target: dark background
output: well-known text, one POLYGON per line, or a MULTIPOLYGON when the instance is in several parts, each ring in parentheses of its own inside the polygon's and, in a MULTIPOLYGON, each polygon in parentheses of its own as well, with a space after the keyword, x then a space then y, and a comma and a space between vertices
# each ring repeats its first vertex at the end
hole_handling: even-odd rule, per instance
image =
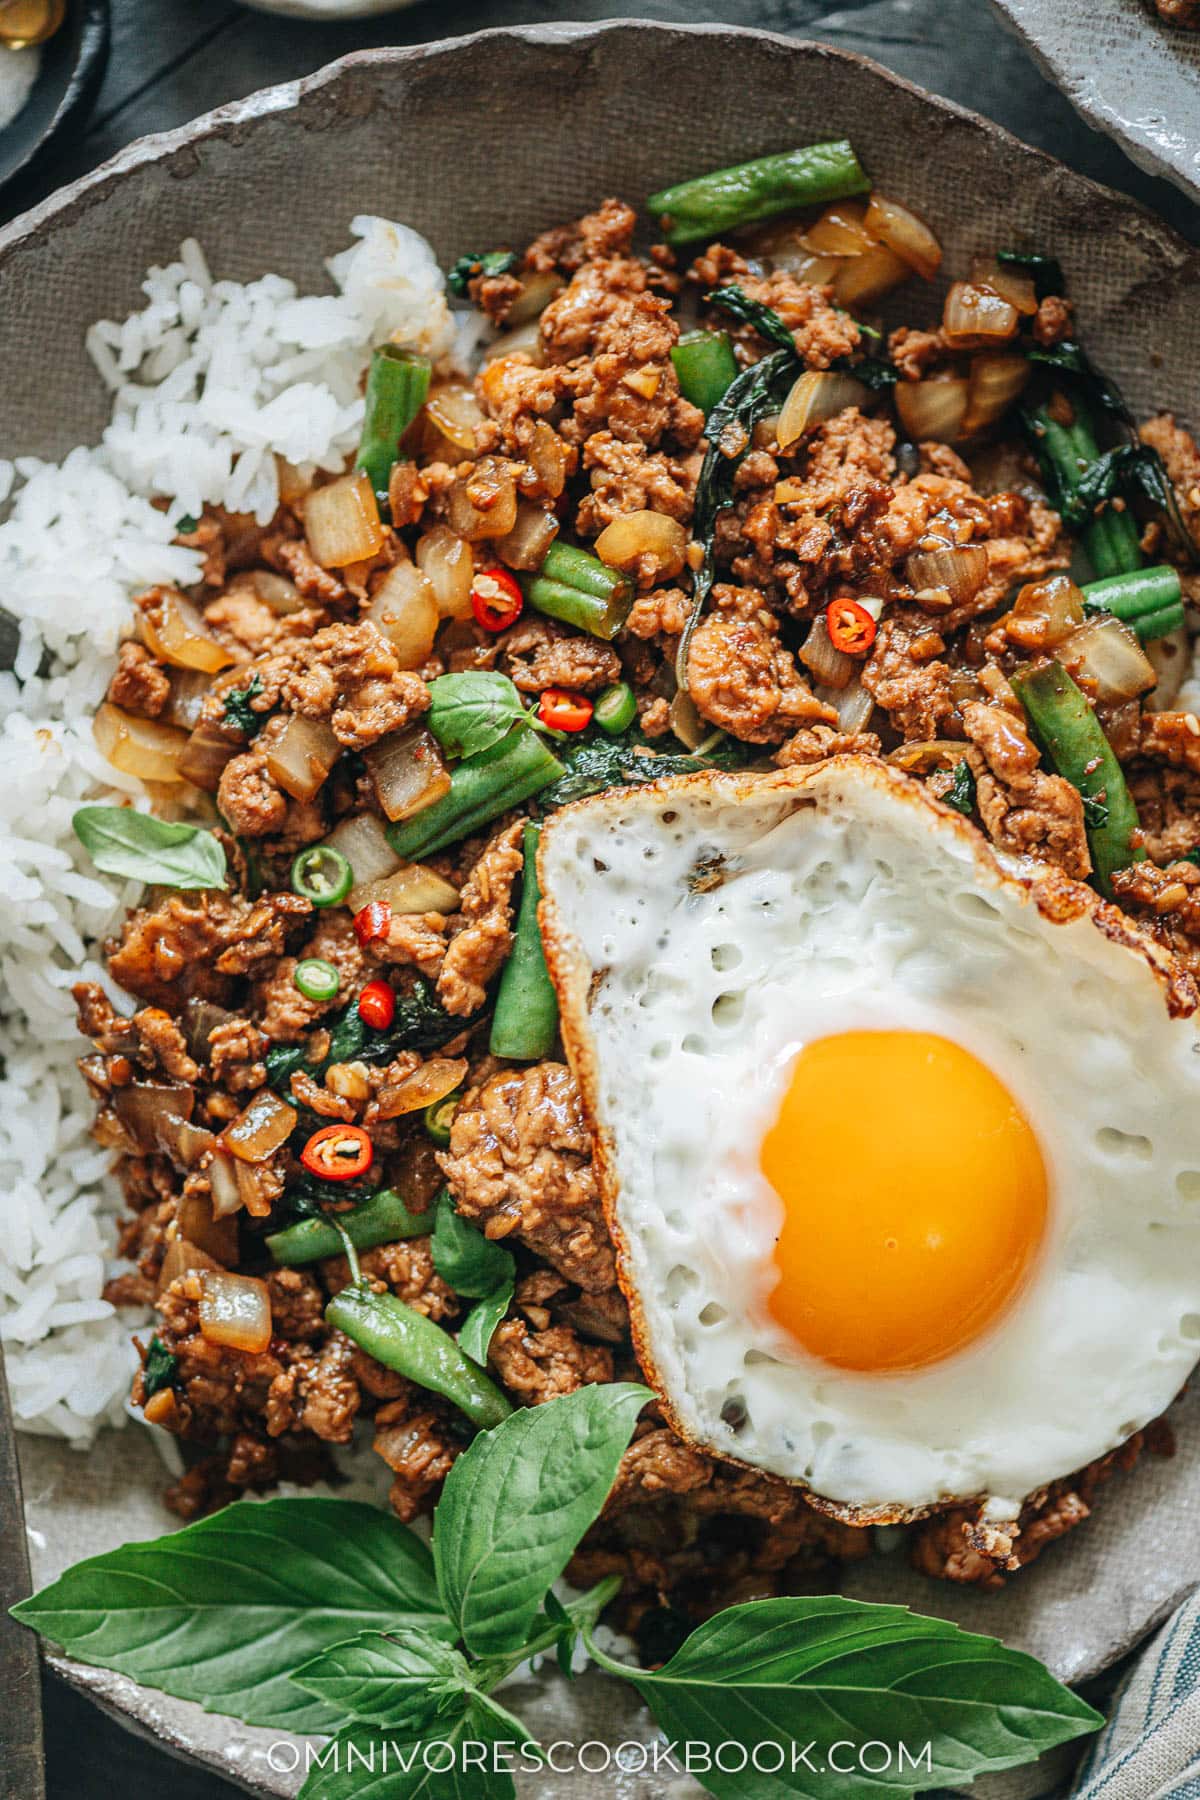
MULTIPOLYGON (((460 35, 490 26, 560 18, 585 19, 631 16, 679 22, 718 21, 813 37, 871 56, 906 78, 979 111, 1094 178, 1136 195, 1189 237, 1200 242, 1200 214, 1174 187, 1141 174, 1110 141, 1087 128, 1000 23, 985 0, 850 0, 834 8, 813 0, 723 0, 699 5, 690 0, 647 0, 632 6, 585 0, 559 6, 520 0, 430 0, 393 15, 336 25, 316 25, 254 13, 226 0, 113 0, 113 52, 90 128, 60 152, 34 184, 18 185, 5 196, 5 213, 15 213, 104 160, 136 136, 174 127, 200 112, 274 82, 296 78, 353 49, 460 35)), ((49 1800, 165 1800, 233 1800, 237 1791, 213 1776, 188 1770, 109 1721, 54 1677, 44 1681, 49 1800)))

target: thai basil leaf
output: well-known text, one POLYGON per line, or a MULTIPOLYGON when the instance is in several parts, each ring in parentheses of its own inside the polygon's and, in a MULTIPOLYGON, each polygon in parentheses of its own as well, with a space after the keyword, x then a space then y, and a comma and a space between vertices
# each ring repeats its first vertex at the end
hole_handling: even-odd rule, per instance
POLYGON ((1040 301, 1050 295, 1066 295, 1066 282, 1061 266, 1056 258, 1043 254, 1002 250, 997 253, 997 262, 1020 269, 1032 276, 1036 298, 1040 301))
POLYGON ((655 1672, 619 1665, 588 1643, 600 1666, 632 1681, 671 1740, 716 1746, 732 1741, 757 1747, 755 1758, 695 1771, 708 1791, 724 1800, 774 1800, 789 1794, 819 1800, 860 1800, 867 1790, 879 1800, 940 1786, 959 1788, 982 1774, 1024 1764, 1041 1751, 1098 1728, 1103 1719, 1031 1657, 941 1620, 911 1615, 906 1609, 827 1596, 772 1599, 731 1606, 696 1629, 666 1666, 655 1672), (881 1741, 909 1752, 866 1780, 856 1764, 852 1747, 881 1741), (837 1742, 841 1771, 823 1760, 820 1752, 837 1742), (791 1752, 813 1744, 815 1768, 791 1752), (779 1756, 762 1754, 770 1744, 779 1745, 779 1756))
POLYGON ((715 749, 703 756, 646 753, 645 743, 638 735, 632 734, 625 738, 583 737, 564 747, 560 758, 567 766, 566 773, 536 796, 536 808, 547 813, 574 800, 617 786, 642 784, 672 775, 694 773, 707 768, 734 768, 744 766, 757 752, 735 739, 727 739, 715 749))
POLYGON ((329 1647, 297 1670, 292 1678, 298 1686, 319 1699, 340 1716, 370 1724, 417 1731, 461 1697, 473 1691, 474 1683, 469 1665, 459 1652, 421 1629, 401 1628, 366 1633, 329 1647))
POLYGON ((435 1518, 434 1565, 443 1605, 469 1650, 478 1655, 505 1654, 523 1646, 543 1599, 605 1501, 640 1409, 653 1396, 638 1384, 589 1385, 547 1405, 519 1410, 493 1429, 480 1435, 450 1470, 435 1518))
POLYGON ((372 1031, 361 1018, 356 1000, 351 1002, 329 1027, 329 1048, 321 1063, 309 1062, 303 1045, 273 1045, 265 1057, 268 1083, 287 1097, 291 1075, 302 1070, 318 1078, 337 1063, 356 1060, 385 1065, 404 1049, 436 1049, 470 1027, 472 1020, 447 1013, 437 1001, 431 986, 418 976, 407 993, 397 995, 392 1023, 384 1031, 372 1031))
POLYGON ((705 297, 706 302, 717 307, 738 321, 751 327, 764 339, 796 355, 794 336, 777 311, 762 303, 751 299, 738 284, 727 284, 710 291, 705 297))
POLYGON ((1191 563, 1197 560, 1197 547, 1179 508, 1178 497, 1158 451, 1145 443, 1129 441, 1107 450, 1083 470, 1069 496, 1058 492, 1059 509, 1067 525, 1079 528, 1091 522, 1099 506, 1115 494, 1140 494, 1164 513, 1174 545, 1191 563))
POLYGON ((515 1284, 511 1277, 480 1299, 467 1315, 458 1333, 458 1343, 464 1353, 482 1366, 486 1365, 489 1347, 494 1332, 505 1316, 512 1301, 515 1284))
POLYGON ((469 670, 437 677, 429 685, 431 703, 427 719, 428 727, 449 756, 466 757, 490 749, 505 737, 515 723, 527 721, 527 714, 517 689, 508 676, 493 671, 469 670))
POLYGON ((1070 378, 1069 385, 1075 386, 1090 403, 1111 414, 1128 425, 1133 424, 1133 418, 1116 384, 1096 368, 1080 345, 1072 340, 1065 340, 1048 347, 1031 345, 1026 353, 1030 362, 1047 366, 1070 378))
POLYGON ((474 1298, 486 1297, 507 1283, 511 1289, 515 1267, 513 1255, 503 1244, 490 1239, 457 1212, 449 1188, 442 1188, 435 1202, 435 1223, 431 1241, 431 1251, 436 1271, 457 1293, 474 1298))
POLYGON ((259 673, 255 671, 245 688, 232 689, 224 695, 224 717, 227 722, 248 735, 256 733, 265 721, 265 714, 251 710, 250 702, 265 690, 259 673))
POLYGON ((494 250, 483 254, 465 254, 459 257, 448 271, 447 282, 452 292, 461 297, 467 297, 469 281, 479 276, 494 277, 508 273, 517 265, 518 257, 514 251, 494 250))
POLYGON ((1082 795, 1083 815, 1086 827, 1090 830, 1102 829, 1108 822, 1110 809, 1107 801, 1096 795, 1082 795))
POLYGON ((142 1372, 143 1394, 146 1401, 163 1389, 174 1385, 179 1359, 166 1349, 156 1333, 151 1339, 142 1372))
POLYGON ((358 1722, 345 1727, 321 1750, 315 1753, 298 1800, 513 1800, 516 1792, 512 1776, 502 1767, 479 1767, 474 1750, 469 1761, 463 1754, 463 1745, 513 1740, 515 1735, 507 1715, 504 1728, 496 1731, 490 1711, 473 1703, 455 1717, 423 1736, 392 1734, 358 1722))
POLYGON ((831 366, 835 370, 849 375, 877 393, 889 391, 897 384, 898 372, 893 364, 882 358, 865 357, 855 360, 845 356, 836 360, 831 366))
POLYGON ((241 1502, 155 1541, 133 1543, 82 1562, 13 1610, 18 1617, 83 1662, 118 1670, 146 1684, 246 1722, 301 1732, 326 1730, 340 1722, 335 1710, 291 1684, 291 1672, 331 1645, 366 1630, 412 1626, 451 1636, 440 1610, 429 1551, 413 1533, 377 1508, 351 1501, 305 1498, 241 1502))
POLYGON ((124 806, 90 805, 76 810, 72 822, 76 835, 100 871, 184 890, 223 888, 227 885, 225 850, 212 832, 191 824, 166 821, 124 806))
POLYGON ((964 815, 969 816, 974 809, 976 798, 976 787, 974 775, 965 757, 956 762, 950 787, 940 796, 944 804, 964 815))

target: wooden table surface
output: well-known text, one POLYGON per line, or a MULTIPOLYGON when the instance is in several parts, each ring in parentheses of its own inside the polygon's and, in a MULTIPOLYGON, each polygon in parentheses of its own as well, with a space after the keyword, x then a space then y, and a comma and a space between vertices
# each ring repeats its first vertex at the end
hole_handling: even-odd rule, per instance
MULTIPOLYGON (((1200 214, 1175 188, 1140 173, 1111 142, 1084 125, 1001 25, 985 0, 849 0, 832 8, 815 0, 729 0, 709 5, 690 0, 645 0, 632 7, 582 0, 562 6, 527 0, 429 0, 387 17, 322 26, 258 14, 225 0, 112 0, 113 44, 109 68, 90 126, 76 142, 65 146, 35 184, 18 185, 6 195, 3 216, 14 214, 110 156, 136 136, 173 127, 205 110, 269 84, 303 75, 354 49, 393 43, 415 43, 511 23, 634 16, 671 21, 720 21, 813 37, 872 57, 907 78, 991 117, 1099 181, 1132 193, 1195 241, 1200 241, 1200 214)), ((49 1800, 164 1800, 235 1800, 235 1790, 212 1776, 189 1771, 114 1725, 54 1678, 44 1682, 49 1800)))

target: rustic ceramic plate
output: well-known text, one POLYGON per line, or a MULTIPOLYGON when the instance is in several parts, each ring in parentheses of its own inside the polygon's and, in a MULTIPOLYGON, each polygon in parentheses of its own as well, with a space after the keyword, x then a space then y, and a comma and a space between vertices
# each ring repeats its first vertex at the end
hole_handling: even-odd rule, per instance
POLYGON ((1194 200, 1200 202, 1200 30, 1172 26, 1159 16, 1151 0, 993 0, 994 5, 1031 51, 1037 61, 1090 124, 1114 138, 1142 170, 1171 180, 1194 200))
MULTIPOLYGON (((428 233, 443 261, 483 242, 520 241, 616 192, 638 200, 666 181, 805 141, 848 134, 877 182, 934 221, 953 271, 997 244, 1054 250, 1082 302, 1088 341, 1140 409, 1195 406, 1194 370, 1200 365, 1200 255, 1127 199, 1093 185, 981 119, 918 91, 868 62, 819 45, 719 27, 677 28, 630 22, 605 27, 549 25, 353 56, 303 82, 265 91, 165 136, 144 140, 0 233, 0 271, 7 316, 0 356, 0 448, 56 456, 103 428, 108 404, 82 348, 86 324, 135 306, 143 268, 170 257, 187 233, 200 236, 216 273, 241 280, 273 268, 312 285, 322 280, 321 258, 343 245, 354 211, 383 211, 428 233)), ((1091 1523, 997 1596, 922 1581, 893 1557, 853 1573, 847 1592, 900 1599, 1030 1649, 1070 1681, 1101 1671, 1141 1636, 1200 1578, 1200 1541, 1189 1516, 1187 1490, 1200 1454, 1200 1400, 1180 1409, 1180 1455, 1113 1482, 1091 1523)), ((157 1496, 164 1472, 144 1431, 105 1436, 87 1456, 41 1438, 24 1443, 26 1509, 38 1582, 84 1555, 168 1526, 157 1496)), ((114 1676, 57 1660, 56 1667, 127 1721, 264 1795, 292 1795, 300 1784, 288 1746, 271 1751, 272 1733, 248 1730, 114 1676)), ((645 1741, 652 1726, 615 1685, 586 1677, 571 1688, 547 1676, 527 1711, 539 1735, 645 1741)), ((665 1791, 661 1776, 536 1777, 523 1793, 654 1800, 665 1791)), ((976 1787, 975 1794, 1034 1794, 1049 1783, 1046 1772, 976 1787)), ((904 312, 933 314, 941 297, 912 283, 904 312)))

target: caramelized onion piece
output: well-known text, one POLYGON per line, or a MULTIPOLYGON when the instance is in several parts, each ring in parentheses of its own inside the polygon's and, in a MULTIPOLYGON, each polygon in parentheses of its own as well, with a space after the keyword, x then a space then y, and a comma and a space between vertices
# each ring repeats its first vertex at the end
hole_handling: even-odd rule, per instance
POLYGON ((212 1196, 212 1210, 215 1219, 222 1220, 236 1213, 242 1207, 242 1200, 237 1181, 237 1164, 227 1151, 218 1149, 207 1170, 212 1196))
POLYGON ((908 772, 923 772, 934 769, 952 768, 966 754, 966 747, 963 742, 954 740, 930 739, 905 743, 890 753, 888 760, 908 772))
POLYGON ((374 591, 366 617, 374 622, 391 646, 402 669, 418 669, 430 656, 440 619, 438 604, 431 580, 410 561, 395 563, 374 591))
POLYGON ((509 307, 505 320, 506 326, 517 327, 537 318, 564 285, 563 277, 554 271, 534 271, 521 277, 521 292, 509 307))
POLYGON ((894 252, 926 279, 932 279, 942 261, 942 251, 938 240, 925 222, 904 206, 877 193, 872 193, 864 220, 865 228, 874 238, 894 252))
POLYGON ((312 799, 324 783, 343 750, 327 722, 292 713, 288 719, 283 731, 267 753, 267 771, 277 785, 294 799, 305 801, 312 799))
POLYGON ((178 770, 181 778, 211 794, 217 791, 222 773, 229 762, 245 748, 245 739, 237 730, 226 725, 221 721, 202 717, 187 739, 178 761, 178 770))
POLYGON ((968 381, 964 378, 943 378, 897 383, 894 392, 896 409, 906 434, 915 442, 930 441, 950 443, 959 437, 968 402, 968 381))
POLYGON ((355 912, 376 900, 386 901, 393 914, 420 914, 432 912, 448 915, 458 911, 460 899, 459 891, 435 871, 420 863, 413 863, 382 879, 354 888, 347 902, 355 912))
POLYGON ((571 460, 571 451, 546 420, 539 419, 535 425, 530 443, 526 451, 526 457, 545 493, 552 499, 559 497, 564 488, 571 460))
POLYGON ((264 1162, 287 1141, 296 1127, 297 1117, 296 1110, 270 1089, 263 1089, 256 1093, 236 1119, 223 1129, 222 1144, 238 1161, 255 1164, 264 1162))
POLYGON ((1102 615, 1088 620, 1057 647, 1057 659, 1088 696, 1093 700, 1104 703, 1130 700, 1150 690, 1155 685, 1155 671, 1134 632, 1114 615, 1102 615))
POLYGON ((1022 586, 1011 609, 1004 619, 1005 634, 1011 642, 1029 651, 1053 650, 1083 624, 1085 617, 1083 595, 1068 575, 1059 573, 1022 586))
MULTIPOLYGON (((515 355, 526 357, 537 366, 544 364, 544 353, 541 339, 539 322, 535 319, 501 335, 482 351, 481 366, 487 369, 515 355)), ((485 392, 489 390, 485 378, 485 392)))
POLYGON ((98 709, 93 725, 94 739, 103 756, 119 771, 148 781, 175 783, 187 778, 180 768, 180 760, 189 741, 187 734, 175 727, 129 713, 106 701, 98 709))
POLYGON ((343 819, 324 842, 327 847, 337 851, 350 862, 357 886, 374 881, 393 872, 400 866, 401 860, 389 844, 382 823, 374 814, 365 813, 343 819))
POLYGON ((170 674, 170 694, 164 714, 165 721, 190 733, 198 725, 204 701, 211 689, 211 681, 207 674, 199 670, 177 669, 170 674))
POLYGON ((866 207, 864 203, 852 200, 842 200, 829 205, 815 223, 809 226, 804 233, 805 243, 810 250, 829 256, 861 256, 874 247, 877 241, 867 230, 865 224, 866 207))
POLYGON ((138 1150, 147 1153, 159 1152, 174 1158, 179 1142, 180 1130, 191 1119, 196 1095, 191 1086, 135 1082, 125 1087, 117 1088, 112 1093, 112 1108, 138 1150))
POLYGON ((595 540, 594 551, 606 565, 628 571, 644 557, 651 557, 656 564, 658 577, 669 578, 682 571, 688 535, 683 523, 651 510, 639 509, 621 516, 609 523, 595 540))
POLYGON ((943 331, 948 341, 955 347, 985 347, 992 343, 1010 339, 1017 333, 1020 314, 1015 306, 987 288, 977 287, 972 283, 959 281, 952 285, 946 297, 943 312, 943 331))
POLYGON ((461 454, 474 456, 477 446, 477 431, 486 419, 471 387, 461 382, 439 383, 431 389, 424 407, 425 417, 451 446, 461 454))
POLYGON ((469 1068, 468 1060, 432 1057, 401 1082, 383 1086, 378 1096, 380 1116, 391 1119, 427 1107, 442 1099, 461 1084, 469 1068))
POLYGON ((985 429, 1004 415, 1028 382, 1032 368, 1024 355, 1002 352, 984 352, 973 358, 970 371, 967 409, 962 421, 961 432, 963 436, 971 436, 985 429))
POLYGON ((515 480, 511 469, 503 459, 488 456, 480 459, 467 474, 459 476, 448 490, 446 498, 447 521, 452 531, 472 542, 502 537, 509 533, 516 524, 517 500, 515 480))
POLYGON ((373 558, 383 546, 385 536, 369 477, 361 470, 344 476, 324 487, 313 490, 307 498, 304 511, 304 527, 309 548, 317 562, 327 568, 340 568, 373 558))
POLYGON ((439 523, 418 540, 415 551, 417 567, 429 578, 441 618, 470 618, 472 614, 470 594, 474 571, 473 557, 469 543, 439 523))
MULTIPOLYGON (((451 780, 439 744, 429 731, 418 725, 388 735, 364 752, 364 759, 374 784, 379 803, 387 818, 393 822, 410 818, 449 791, 451 780)), ((358 864, 350 857, 357 881, 362 879, 358 864)))
POLYGON ((201 1294, 199 1302, 199 1320, 201 1333, 207 1341, 247 1353, 260 1354, 269 1348, 272 1335, 272 1319, 268 1287, 265 1281, 220 1270, 206 1270, 201 1277, 201 1294))
POLYGON ((157 1286, 159 1294, 181 1276, 196 1271, 219 1271, 221 1266, 207 1251, 179 1236, 168 1244, 159 1273, 157 1286))
POLYGON ((787 450, 811 427, 832 417, 849 407, 862 407, 870 398, 869 390, 852 376, 844 373, 808 371, 798 377, 787 395, 775 425, 775 437, 781 450, 787 450))
POLYGON ((160 659, 177 667, 215 673, 236 661, 235 655, 216 639, 198 609, 183 595, 169 588, 160 588, 141 610, 141 631, 147 645, 160 659))
POLYGON ((223 1267, 236 1267, 239 1252, 237 1220, 231 1216, 216 1217, 211 1200, 204 1195, 184 1193, 179 1202, 176 1216, 180 1236, 201 1249, 223 1267))
POLYGON ((255 1218, 265 1218, 270 1214, 274 1190, 270 1180, 271 1172, 267 1165, 236 1162, 235 1167, 235 1177, 240 1200, 248 1214, 255 1218))
POLYGON ((825 616, 821 614, 813 623, 805 643, 798 653, 799 660, 806 665, 818 681, 838 692, 845 689, 861 665, 861 659, 848 656, 836 649, 831 641, 825 616))
POLYGON ((669 719, 672 732, 689 750, 695 750, 707 737, 711 737, 714 729, 701 715, 686 690, 681 689, 674 695, 669 708, 669 719))
POLYGON ((911 264, 883 244, 868 250, 863 256, 846 260, 835 274, 832 285, 834 302, 848 308, 870 305, 881 298, 911 275, 911 264))
POLYGON ((535 571, 540 568, 559 529, 559 522, 555 514, 539 503, 522 499, 518 504, 516 521, 511 531, 495 541, 494 548, 501 560, 510 568, 526 571, 535 571))
POLYGON ((927 551, 914 551, 907 559, 905 575, 920 599, 922 595, 942 591, 947 594, 951 605, 961 604, 974 597, 986 580, 989 564, 987 551, 984 545, 971 544, 927 551))
POLYGON ((1015 265, 1001 263, 996 257, 974 256, 970 266, 970 280, 973 286, 986 288, 1005 300, 1024 316, 1032 316, 1037 313, 1038 305, 1035 283, 1031 276, 1015 265))

